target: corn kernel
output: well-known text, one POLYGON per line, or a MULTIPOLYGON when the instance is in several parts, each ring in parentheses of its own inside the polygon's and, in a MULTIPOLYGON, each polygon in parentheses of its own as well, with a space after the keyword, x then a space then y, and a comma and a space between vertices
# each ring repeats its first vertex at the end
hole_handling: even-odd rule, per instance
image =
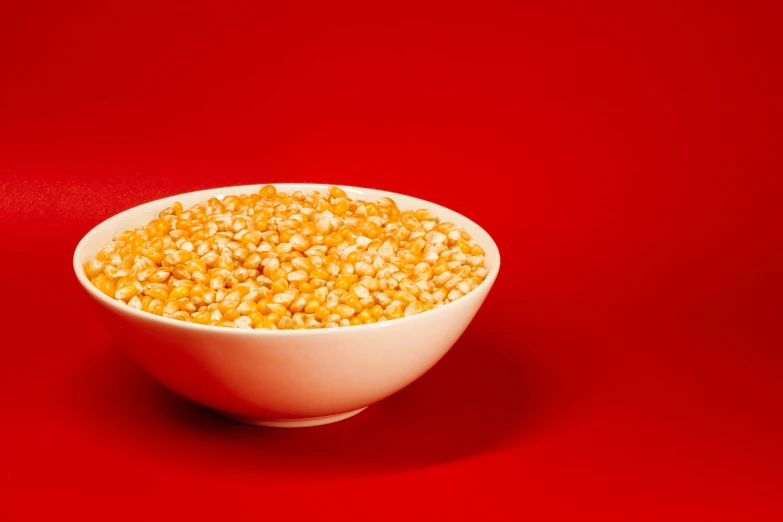
POLYGON ((339 187, 330 187, 328 193, 278 192, 273 185, 263 186, 257 194, 229 195, 220 200, 214 198, 186 209, 178 202, 160 212, 159 218, 139 228, 115 234, 113 241, 82 267, 97 290, 134 308, 176 320, 234 328, 294 329, 351 326, 396 319, 425 312, 457 300, 475 289, 488 276, 483 249, 463 229, 451 222, 441 222, 430 209, 400 210, 390 198, 381 198, 376 202, 353 200, 339 187))

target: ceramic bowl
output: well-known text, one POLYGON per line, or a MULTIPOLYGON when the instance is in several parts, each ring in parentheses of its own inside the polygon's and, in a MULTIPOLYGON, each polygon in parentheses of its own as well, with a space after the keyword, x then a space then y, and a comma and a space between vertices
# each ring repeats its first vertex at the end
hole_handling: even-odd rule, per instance
MULTIPOLYGON (((484 302, 498 275, 500 260, 498 248, 488 233, 468 218, 434 203, 399 194, 364 188, 342 187, 352 199, 374 200, 385 196, 394 199, 400 209, 430 208, 443 220, 461 225, 484 249, 488 275, 478 287, 457 301, 417 315, 373 324, 313 330, 257 330, 198 325, 165 318, 134 309, 105 295, 92 286, 82 267, 119 232, 138 227, 155 218, 161 210, 178 201, 186 207, 223 195, 258 192, 262 184, 212 189, 173 196, 144 204, 111 217, 88 232, 78 244, 73 257, 74 271, 84 290, 99 306, 117 341, 152 376, 171 390, 228 418, 252 425, 275 427, 300 427, 322 425, 349 418, 412 383, 436 364, 462 335, 484 302)), ((304 184, 275 184, 279 191, 327 191, 327 185, 304 184)))

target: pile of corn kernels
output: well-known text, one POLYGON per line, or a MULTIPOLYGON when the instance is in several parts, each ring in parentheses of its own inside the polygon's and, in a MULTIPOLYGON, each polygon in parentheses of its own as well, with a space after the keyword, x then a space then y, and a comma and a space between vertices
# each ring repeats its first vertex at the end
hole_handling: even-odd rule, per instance
POLYGON ((266 185, 258 193, 214 198, 185 210, 179 202, 160 212, 159 217, 139 229, 122 232, 83 267, 94 286, 103 293, 134 308, 171 319, 199 324, 236 328, 305 329, 359 325, 395 319, 422 313, 456 300, 475 289, 487 275, 483 250, 466 232, 453 223, 442 222, 428 209, 401 211, 389 197, 372 202, 350 199, 339 187, 330 187, 327 193, 278 192, 274 186, 266 185))

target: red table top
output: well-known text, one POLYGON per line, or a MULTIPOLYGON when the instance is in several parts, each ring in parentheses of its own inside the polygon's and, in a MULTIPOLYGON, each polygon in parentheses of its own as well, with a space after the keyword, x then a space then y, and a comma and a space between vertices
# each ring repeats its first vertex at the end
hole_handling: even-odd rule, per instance
POLYGON ((781 316, 783 240, 779 215, 783 93, 780 3, 719 2, 702 5, 605 3, 426 5, 372 4, 313 6, 289 2, 240 6, 206 2, 15 4, 0 9, 0 237, 4 335, 0 382, 0 520, 59 519, 71 512, 94 520, 217 517, 229 521, 235 512, 287 520, 310 516, 348 520, 782 520, 781 316), (159 386, 117 347, 73 277, 69 256, 81 236, 103 219, 143 201, 214 186, 294 181, 372 186, 435 201, 470 216, 495 236, 505 263, 495 287, 465 336, 429 374, 396 395, 341 424, 293 431, 252 428, 225 421, 159 386))

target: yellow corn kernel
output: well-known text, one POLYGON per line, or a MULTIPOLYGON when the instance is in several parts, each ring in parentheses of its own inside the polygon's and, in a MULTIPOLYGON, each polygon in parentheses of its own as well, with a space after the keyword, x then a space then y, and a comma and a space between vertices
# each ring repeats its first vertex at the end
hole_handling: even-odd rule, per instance
POLYGON ((471 247, 467 242, 462 239, 458 239, 456 242, 456 245, 462 253, 467 254, 471 253, 471 247))
POLYGON ((337 216, 341 216, 345 214, 349 208, 349 202, 345 200, 341 200, 336 203, 332 205, 333 209, 333 213, 337 216))
POLYGON ((279 303, 268 303, 267 307, 270 313, 280 316, 280 317, 288 315, 289 312, 285 306, 279 303))
POLYGON ((268 231, 268 218, 265 216, 260 214, 254 217, 254 224, 255 230, 261 232, 263 237, 263 232, 268 231))
POLYGON ((331 315, 331 311, 328 307, 324 306, 320 306, 316 311, 315 313, 315 317, 320 320, 324 320, 326 318, 330 315, 331 315))
POLYGON ((315 292, 316 288, 313 283, 309 282, 301 282, 303 283, 299 283, 299 291, 302 293, 311 294, 315 292))
POLYGON ((311 243, 310 238, 300 233, 297 233, 291 237, 290 242, 292 249, 299 252, 303 252, 310 248, 311 243))
POLYGON ((153 298, 145 295, 143 296, 142 296, 140 300, 141 304, 141 310, 146 311, 148 311, 150 303, 153 301, 153 298))
POLYGON ((133 297, 137 294, 138 291, 135 285, 129 284, 124 284, 117 289, 113 297, 118 300, 126 301, 133 297))
POLYGON ((206 274, 207 272, 207 263, 200 259, 192 259, 184 263, 184 267, 191 275, 195 272, 200 272, 206 274))
POLYGON ((210 279, 205 273, 196 271, 198 272, 193 272, 191 275, 194 282, 205 285, 210 283, 210 279))
POLYGON ((189 295, 190 289, 186 286, 179 286, 173 288, 169 294, 169 299, 176 300, 180 299, 189 295))
POLYGON ((274 270, 272 270, 268 276, 272 281, 277 281, 282 279, 286 279, 288 275, 288 271, 285 268, 281 267, 274 270))
POLYGON ((452 276, 443 286, 444 290, 450 291, 455 288, 457 284, 461 281, 459 277, 457 276, 452 276))
POLYGON ((292 293, 286 292, 278 293, 273 297, 273 302, 281 305, 287 307, 293 303, 295 297, 292 293))
POLYGON ((303 311, 308 300, 306 296, 300 295, 294 299, 292 303, 288 306, 289 310, 295 314, 299 313, 303 313, 303 311))
MULTIPOLYGON (((351 251, 345 258, 345 262, 351 265, 352 267, 360 258, 360 253, 357 251, 351 251)), ((355 271, 355 266, 354 269, 355 271)))
POLYGON ((304 309, 305 313, 310 314, 315 314, 321 304, 317 299, 309 299, 305 305, 304 309))
POLYGON ((206 325, 209 324, 209 314, 202 312, 198 312, 191 315, 191 322, 198 324, 206 325))
POLYGON ((170 300, 165 303, 163 310, 163 314, 167 316, 171 316, 172 315, 179 310, 179 306, 177 300, 170 300))
POLYGON ((354 272, 360 276, 366 276, 371 277, 375 276, 376 272, 375 266, 370 263, 362 261, 358 261, 354 263, 354 272))
POLYGON ((348 293, 343 297, 341 299, 342 303, 348 306, 357 311, 363 308, 360 303, 356 295, 352 293, 348 293))
POLYGON ((263 260, 261 256, 258 252, 254 252, 249 255, 245 259, 243 263, 243 267, 247 269, 258 269, 261 264, 263 260))
POLYGON ((170 270, 164 269, 159 269, 152 274, 152 275, 148 277, 148 281, 154 283, 162 283, 168 279, 170 275, 170 270))
POLYGON ((259 324, 256 328, 263 329, 267 329, 276 330, 277 328, 276 324, 268 318, 264 318, 259 324))
POLYGON ((128 300, 127 304, 131 307, 138 310, 142 310, 143 306, 141 301, 138 296, 139 295, 135 295, 128 300))
POLYGON ((444 288, 439 288, 433 292, 432 295, 436 303, 439 303, 444 302, 446 298, 448 293, 447 292, 444 288))
POLYGON ((259 190, 259 194, 263 197, 267 198, 271 198, 275 196, 277 192, 275 187, 272 185, 265 185, 259 190))
POLYGON ((414 298, 418 297, 420 293, 420 289, 414 282, 410 281, 403 281, 398 285, 402 291, 412 295, 414 298))
POLYGON ((177 311, 170 315, 170 318, 182 321, 188 322, 190 319, 190 314, 186 312, 182 311, 177 311))
POLYGON ((425 309, 425 305, 420 301, 413 301, 407 305, 404 311, 404 315, 405 317, 422 313, 425 309))
POLYGON ((167 284, 170 288, 174 288, 183 287, 189 289, 196 285, 196 282, 191 280, 179 280, 174 278, 170 278, 167 284))
POLYGON ((438 260, 432 267, 432 271, 434 275, 439 275, 447 271, 448 269, 447 262, 443 260, 438 260))
POLYGON ((283 328, 339 327, 381 321, 422 313, 460 298, 476 288, 488 276, 483 250, 463 229, 450 222, 441 222, 431 209, 399 210, 393 200, 381 197, 375 202, 350 199, 340 187, 330 188, 329 193, 279 192, 269 184, 254 194, 229 195, 220 200, 214 198, 186 209, 179 202, 160 212, 159 218, 137 228, 121 232, 82 267, 96 289, 137 309, 184 321, 236 328, 275 327, 283 317, 283 328))
POLYGON ((251 325, 255 328, 259 328, 262 323, 265 319, 264 315, 257 311, 254 311, 247 315, 251 320, 251 325))
POLYGON ((180 298, 177 302, 179 310, 187 312, 190 314, 197 312, 197 307, 187 298, 180 298))
POLYGON ((309 278, 309 274, 304 270, 297 270, 290 272, 287 276, 287 280, 291 283, 297 283, 297 284, 306 282, 309 278))
POLYGON ((84 263, 84 268, 85 272, 89 278, 93 278, 97 276, 103 271, 105 266, 103 262, 97 259, 84 263))
POLYGON ((368 277, 360 280, 359 283, 361 285, 371 292, 375 292, 379 291, 381 286, 379 280, 373 277, 368 277))
POLYGON ((116 289, 115 283, 110 280, 104 276, 104 277, 100 279, 96 278, 93 279, 92 284, 100 291, 106 295, 113 298, 115 297, 116 289))
POLYGON ((162 315, 164 310, 164 304, 161 300, 153 299, 150 303, 147 310, 150 313, 157 315, 162 315))
POLYGON ((281 278, 273 282, 271 286, 272 293, 278 294, 284 292, 288 289, 290 285, 286 279, 281 278))
POLYGON ((346 197, 346 193, 340 187, 334 186, 330 186, 328 189, 329 196, 336 199, 339 198, 344 198, 346 197))
POLYGON ((334 312, 342 318, 347 319, 354 315, 355 309, 347 305, 339 304, 335 307, 334 312))
POLYGON ((234 269, 234 265, 233 261, 231 257, 227 255, 221 255, 218 259, 217 263, 217 267, 222 269, 231 271, 234 269))
POLYGON ((342 290, 346 290, 346 291, 350 288, 351 282, 351 278, 348 276, 344 275, 339 277, 335 283, 335 288, 338 288, 342 290))
POLYGON ((191 279, 191 274, 183 264, 175 266, 172 271, 173 276, 178 279, 191 279))
POLYGON ((312 279, 316 279, 327 280, 330 276, 330 274, 325 267, 318 267, 311 271, 310 276, 312 279))
POLYGON ((292 320, 288 317, 281 317, 278 322, 277 325, 278 329, 292 329, 293 325, 292 320))
POLYGON ((177 265, 182 264, 192 258, 192 253, 184 250, 178 250, 170 254, 166 255, 163 261, 164 266, 173 267, 177 265))
POLYGON ((404 311, 402 307, 394 304, 390 304, 385 311, 385 317, 390 320, 397 319, 403 317, 404 311))
POLYGON ((237 327, 242 328, 252 328, 252 321, 249 317, 243 316, 242 316, 233 321, 235 322, 234 323, 237 327))
POLYGON ((374 305, 369 311, 374 318, 377 319, 383 316, 384 314, 384 308, 380 305, 374 305))
POLYGON ((328 247, 335 247, 340 244, 342 240, 342 236, 338 233, 333 233, 326 235, 323 240, 323 244, 328 247))
POLYGON ((237 311, 242 315, 250 315, 255 312, 257 312, 258 308, 256 303, 252 301, 247 301, 240 303, 237 307, 237 311))
POLYGON ((223 314, 223 320, 226 321, 234 321, 240 317, 240 314, 235 306, 234 308, 230 308, 224 313, 223 314))

